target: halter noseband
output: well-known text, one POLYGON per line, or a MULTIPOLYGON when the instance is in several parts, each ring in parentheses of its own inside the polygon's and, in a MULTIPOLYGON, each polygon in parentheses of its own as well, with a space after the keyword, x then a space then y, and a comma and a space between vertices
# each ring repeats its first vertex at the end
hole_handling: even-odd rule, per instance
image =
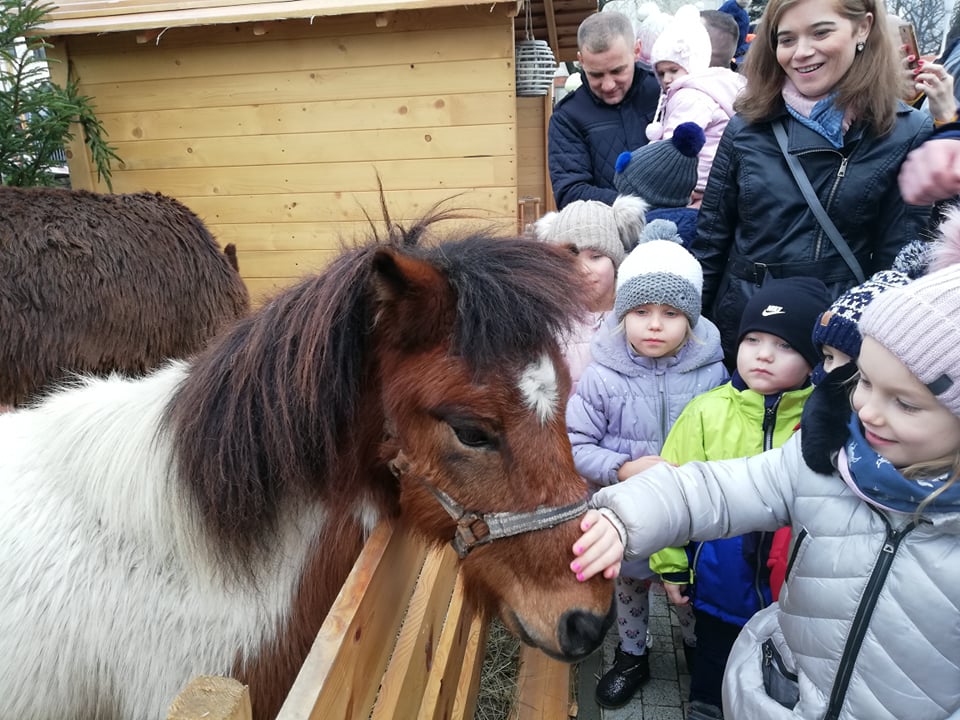
MULTIPOLYGON (((526 512, 483 512, 468 510, 443 491, 422 477, 417 477, 420 481, 434 496, 442 507, 457 523, 457 530, 450 543, 462 560, 476 547, 503 538, 534 531, 545 530, 578 517, 587 510, 586 499, 564 506, 539 506, 535 510, 526 512)), ((409 464, 401 451, 388 465, 392 473, 398 478, 409 469, 409 464)))

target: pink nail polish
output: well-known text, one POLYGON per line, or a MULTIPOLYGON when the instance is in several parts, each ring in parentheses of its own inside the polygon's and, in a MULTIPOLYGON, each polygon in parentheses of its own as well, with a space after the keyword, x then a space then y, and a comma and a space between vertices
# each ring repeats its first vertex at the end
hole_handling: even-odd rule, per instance
POLYGON ((572 562, 571 568, 574 572, 578 572, 581 570, 581 566, 578 562, 574 562, 573 564, 572 562))
POLYGON ((583 582, 584 580, 584 574, 582 573, 577 573, 576 578, 577 576, 578 581, 583 582))
POLYGON ((583 551, 583 547, 578 545, 574 547, 574 552, 576 555, 580 555, 583 551))

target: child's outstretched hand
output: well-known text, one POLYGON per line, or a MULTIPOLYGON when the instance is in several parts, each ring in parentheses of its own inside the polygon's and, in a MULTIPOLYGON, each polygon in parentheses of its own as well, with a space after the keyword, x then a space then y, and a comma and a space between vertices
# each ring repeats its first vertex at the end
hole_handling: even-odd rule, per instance
POLYGON ((663 584, 668 600, 673 604, 677 606, 689 605, 690 599, 686 593, 689 585, 684 584, 675 584, 664 582, 663 584))
POLYGON ((601 572, 605 578, 612 579, 619 574, 624 548, 617 530, 611 522, 595 509, 590 509, 584 516, 581 522, 581 529, 585 533, 574 543, 573 550, 575 558, 569 565, 579 581, 583 582, 601 572))

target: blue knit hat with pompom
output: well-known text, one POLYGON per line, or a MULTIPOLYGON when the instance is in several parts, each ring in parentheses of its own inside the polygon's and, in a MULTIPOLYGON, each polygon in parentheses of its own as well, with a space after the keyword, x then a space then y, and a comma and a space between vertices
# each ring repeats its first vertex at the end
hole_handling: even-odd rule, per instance
POLYGON ((704 132, 696 123, 686 122, 677 126, 671 138, 650 143, 631 152, 623 152, 616 160, 614 184, 619 192, 640 197, 654 208, 667 208, 684 207, 688 205, 698 179, 698 155, 705 142, 704 132))

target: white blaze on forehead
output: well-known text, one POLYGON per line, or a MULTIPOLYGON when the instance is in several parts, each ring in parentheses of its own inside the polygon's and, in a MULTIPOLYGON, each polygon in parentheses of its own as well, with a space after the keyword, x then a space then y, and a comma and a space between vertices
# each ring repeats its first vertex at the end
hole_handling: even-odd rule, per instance
POLYGON ((558 378, 555 366, 549 356, 544 353, 538 361, 527 366, 521 374, 518 382, 518 386, 527 406, 536 413, 541 423, 545 423, 557 412, 558 402, 558 378))

